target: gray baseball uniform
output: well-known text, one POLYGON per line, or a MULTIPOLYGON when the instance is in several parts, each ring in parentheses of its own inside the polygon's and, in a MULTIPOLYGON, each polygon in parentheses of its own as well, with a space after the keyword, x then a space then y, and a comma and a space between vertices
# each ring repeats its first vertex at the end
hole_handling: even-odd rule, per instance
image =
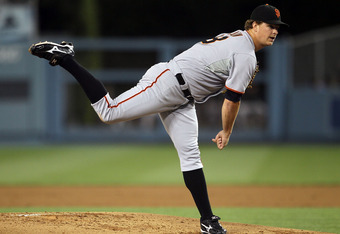
POLYGON ((205 102, 209 97, 217 95, 226 89, 243 94, 251 81, 256 68, 255 47, 249 33, 240 30, 232 33, 221 34, 216 37, 196 44, 167 63, 160 63, 155 65, 148 70, 136 86, 113 99, 108 94, 97 102, 92 104, 94 109, 103 122, 112 123, 129 120, 152 114, 158 113, 164 126, 175 146, 179 156, 182 171, 191 171, 202 167, 198 145, 198 124, 195 107, 195 102, 200 103, 205 102), (193 99, 185 97, 183 91, 190 92, 193 99), (185 83, 180 84, 178 73, 185 83))
POLYGON ((210 97, 225 91, 225 99, 221 108, 222 122, 222 129, 212 140, 220 150, 227 145, 240 105, 240 100, 247 87, 250 86, 257 70, 255 52, 267 46, 272 45, 278 33, 279 25, 287 25, 282 22, 279 10, 267 4, 256 7, 249 18, 245 23, 245 31, 236 31, 232 33, 225 33, 196 44, 166 63, 159 63, 149 69, 135 87, 112 99, 103 84, 92 75, 73 58, 74 52, 72 43, 66 42, 59 44, 51 42, 42 42, 34 44, 28 49, 31 54, 48 60, 51 66, 59 65, 71 74, 78 82, 91 102, 93 107, 103 122, 110 123, 129 120, 152 114, 158 113, 177 150, 180 160, 181 168, 185 184, 192 196, 201 216, 200 221, 201 233, 213 233, 226 234, 227 232, 218 221, 219 217, 214 215, 211 208, 198 145, 198 123, 194 104, 204 102, 210 97))

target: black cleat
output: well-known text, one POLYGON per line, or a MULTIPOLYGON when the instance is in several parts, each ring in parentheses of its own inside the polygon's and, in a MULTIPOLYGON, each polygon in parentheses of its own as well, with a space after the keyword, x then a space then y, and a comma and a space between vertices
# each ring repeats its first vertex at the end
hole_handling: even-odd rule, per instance
POLYGON ((74 56, 75 52, 74 53, 74 48, 72 43, 66 42, 64 41, 59 44, 51 42, 40 42, 32 45, 29 49, 29 51, 32 55, 47 59, 48 60, 50 65, 54 66, 59 64, 62 59, 67 55, 69 55, 74 56))
POLYGON ((214 215, 209 219, 205 220, 201 220, 200 225, 201 223, 201 233, 208 234, 226 234, 227 232, 227 230, 223 228, 219 222, 220 218, 220 217, 214 215))

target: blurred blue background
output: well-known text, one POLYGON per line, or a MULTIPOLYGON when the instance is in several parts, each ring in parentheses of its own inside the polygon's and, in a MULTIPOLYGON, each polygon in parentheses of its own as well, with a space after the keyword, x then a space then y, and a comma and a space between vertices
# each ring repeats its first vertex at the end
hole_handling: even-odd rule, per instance
MULTIPOLYGON (((257 54, 260 65, 260 71, 256 77, 252 89, 248 89, 244 96, 231 141, 298 142, 340 142, 340 20, 338 16, 339 1, 245 1, 213 1, 193 0, 189 1, 131 0, 75 0, 71 1, 3 0, 0 4, 0 142, 65 142, 92 141, 119 142, 134 141, 151 142, 170 141, 156 115, 124 123, 109 126, 100 122, 83 92, 71 76, 58 67, 52 67, 45 61, 32 57, 27 50, 32 43, 45 40, 59 42, 63 40, 74 42, 77 60, 86 67, 99 79, 104 82, 109 91, 117 95, 134 85, 149 67, 158 62, 167 61, 196 42, 212 37, 220 33, 243 29, 243 24, 257 5, 268 3, 281 9, 282 20, 291 26, 287 28, 281 28, 279 37, 273 46, 262 50, 257 54)), ((200 141, 209 141, 221 127, 220 110, 223 99, 223 94, 197 107, 200 126, 200 141)))

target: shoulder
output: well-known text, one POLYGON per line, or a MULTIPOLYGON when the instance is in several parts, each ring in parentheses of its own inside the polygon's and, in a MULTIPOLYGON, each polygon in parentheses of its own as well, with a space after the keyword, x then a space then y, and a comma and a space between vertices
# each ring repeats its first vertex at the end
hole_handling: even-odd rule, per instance
POLYGON ((238 30, 237 31, 230 33, 223 33, 216 36, 215 38, 207 40, 206 42, 200 42, 204 45, 208 45, 209 46, 218 48, 218 50, 227 52, 229 54, 249 54, 247 55, 254 57, 256 60, 255 51, 255 47, 252 40, 250 36, 246 31, 238 30), (216 43, 213 42, 218 42, 216 43))
POLYGON ((235 49, 236 49, 241 53, 246 53, 251 55, 255 55, 255 47, 253 41, 250 36, 246 31, 242 31, 240 30, 235 32, 238 36, 231 37, 235 43, 235 49))

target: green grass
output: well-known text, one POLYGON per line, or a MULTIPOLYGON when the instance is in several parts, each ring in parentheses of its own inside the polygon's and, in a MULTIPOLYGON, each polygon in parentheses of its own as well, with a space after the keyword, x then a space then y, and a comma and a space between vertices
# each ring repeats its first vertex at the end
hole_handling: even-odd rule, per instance
MULTIPOLYGON (((243 223, 269 226, 287 228, 299 229, 315 231, 336 233, 340 233, 340 208, 237 208, 233 207, 229 208, 220 208, 214 208, 215 213, 222 217, 222 221, 228 222, 243 223)), ((169 215, 184 217, 198 218, 198 214, 196 208, 192 207, 176 207, 170 208, 166 207, 131 207, 127 208, 117 207, 110 207, 108 208, 98 207, 30 207, 19 207, 15 208, 0 208, 0 212, 16 212, 20 213, 29 212, 134 212, 149 213, 169 215)))
MULTIPOLYGON (((146 184, 150 185, 171 184, 183 184, 182 177, 176 152, 172 145, 78 145, 72 146, 14 147, 0 147, 0 185, 93 185, 146 184)), ((340 146, 332 145, 231 145, 219 152, 214 145, 202 145, 201 150, 205 173, 209 184, 256 184, 279 185, 285 184, 290 185, 329 185, 340 184, 340 146)))
MULTIPOLYGON (((20 146, 0 148, 0 186, 37 185, 169 185, 183 185, 183 181, 176 152, 172 145, 93 145, 20 146)), ((211 145, 201 145, 202 159, 208 184, 231 185, 340 185, 340 145, 276 145, 230 144, 225 150, 219 151, 212 143, 211 145)), ((340 233, 340 208, 234 208, 218 207, 213 210, 226 221, 309 230, 340 233)), ((0 208, 0 212, 31 212, 54 211, 121 211, 154 213, 198 218, 197 208, 103 208, 87 207, 83 208, 49 207, 23 207, 21 208, 0 208)))
POLYGON ((314 184, 340 184, 340 172, 339 168, 340 162, 340 146, 334 145, 238 145, 231 146, 218 153, 213 153, 211 147, 206 148, 202 148, 202 154, 207 161, 205 169, 209 172, 207 176, 211 183, 221 184, 264 184, 281 185, 285 184, 289 185, 314 184), (213 157, 214 160, 208 161, 208 157, 213 157))

